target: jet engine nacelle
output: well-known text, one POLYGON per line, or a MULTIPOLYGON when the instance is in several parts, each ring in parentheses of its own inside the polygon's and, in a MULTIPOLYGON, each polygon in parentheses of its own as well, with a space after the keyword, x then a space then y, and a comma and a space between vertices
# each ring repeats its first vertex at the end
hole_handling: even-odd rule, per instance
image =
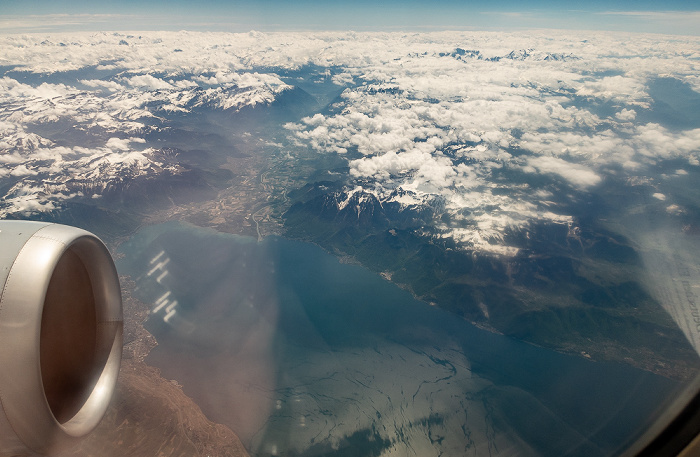
POLYGON ((104 244, 91 233, 72 227, 49 223, 18 221, 0 221, 0 456, 32 455, 53 453, 72 446, 96 427, 105 412, 114 390, 121 360, 123 323, 120 287, 114 263, 104 244))

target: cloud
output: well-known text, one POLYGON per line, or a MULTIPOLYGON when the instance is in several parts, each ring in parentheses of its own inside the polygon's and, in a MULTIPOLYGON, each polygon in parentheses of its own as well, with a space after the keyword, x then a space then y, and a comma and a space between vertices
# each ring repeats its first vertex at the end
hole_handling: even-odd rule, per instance
POLYGON ((337 85, 342 86, 346 86, 353 85, 355 81, 353 75, 347 72, 335 74, 332 77, 332 82, 337 85))
POLYGON ((587 167, 579 164, 571 163, 559 158, 553 157, 541 156, 528 159, 528 167, 523 168, 527 172, 532 172, 537 171, 541 173, 547 173, 559 175, 565 179, 573 185, 582 189, 597 185, 601 182, 601 177, 587 167))
POLYGON ((106 89, 112 92, 123 90, 124 88, 123 86, 114 81, 110 81, 96 80, 79 80, 80 83, 85 85, 89 87, 106 89))
POLYGON ((700 164, 700 130, 670 130, 643 120, 651 106, 647 82, 663 74, 700 88, 696 65, 700 39, 592 32, 545 32, 518 33, 492 32, 380 33, 331 32, 303 33, 216 33, 166 32, 29 35, 0 35, 0 60, 4 66, 43 76, 59 73, 66 81, 66 70, 99 70, 104 79, 81 79, 72 84, 30 84, 6 77, 0 79, 0 176, 21 179, 6 199, 28 208, 47 208, 70 195, 78 195, 60 173, 104 179, 129 167, 144 173, 157 173, 159 164, 139 137, 145 129, 167 124, 173 112, 184 115, 194 107, 236 111, 243 107, 271 103, 295 81, 290 74, 307 72, 310 79, 323 78, 346 89, 324 112, 286 125, 291 156, 296 146, 320 154, 339 154, 348 164, 347 187, 374 193, 379 199, 408 205, 440 200, 444 217, 425 229, 426 235, 452 239, 465 246, 504 255, 518 252, 506 236, 536 223, 569 224, 574 217, 556 204, 564 182, 573 194, 592 191, 607 179, 635 182, 644 179, 649 166, 672 158, 700 164), (28 127, 66 121, 82 132, 100 131, 100 144, 59 146, 28 127), (55 202, 38 199, 41 178, 56 179, 55 202))
POLYGON ((611 100, 629 103, 634 103, 645 104, 649 99, 644 81, 637 78, 628 77, 617 75, 592 80, 584 81, 583 85, 578 88, 577 94, 581 96, 595 97, 604 100, 611 100))
POLYGON ((145 140, 141 138, 131 138, 125 139, 113 137, 107 140, 105 147, 108 149, 119 151, 127 151, 131 149, 131 143, 145 143, 145 140))
POLYGON ((585 42, 574 35, 552 38, 548 43, 535 36, 496 34, 430 35, 430 42, 408 39, 402 50, 389 35, 381 35, 382 42, 370 45, 373 36, 361 35, 365 56, 363 63, 350 59, 350 46, 343 43, 336 52, 352 73, 354 85, 345 90, 332 113, 310 117, 286 126, 295 143, 309 146, 321 154, 348 154, 350 187, 359 186, 383 200, 396 188, 412 192, 410 198, 402 194, 400 201, 404 203, 431 195, 445 198, 445 212, 451 216, 451 224, 435 225, 440 236, 491 252, 516 252, 516 246, 503 247, 506 232, 525 229, 536 220, 557 224, 571 223, 572 216, 557 211, 556 195, 543 186, 552 181, 528 179, 528 185, 496 178, 519 170, 529 175, 548 175, 564 181, 576 191, 590 192, 607 177, 623 177, 645 172, 645 166, 671 158, 687 158, 691 164, 699 160, 695 131, 671 132, 657 125, 638 123, 638 111, 649 109, 648 80, 659 75, 671 75, 690 82, 697 69, 689 59, 693 46, 682 52, 671 42, 639 34, 632 42, 621 35, 592 33, 585 42), (576 56, 569 59, 526 58, 530 56, 576 56), (616 107, 609 115, 595 108, 602 105, 616 107), (348 151, 356 151, 364 157, 353 157, 348 151), (536 45, 542 48, 520 53, 536 45))
POLYGON ((58 84, 42 83, 37 86, 33 86, 19 82, 11 78, 5 76, 0 79, 0 100, 11 101, 15 101, 19 100, 28 101, 36 99, 43 100, 49 100, 70 95, 74 95, 77 91, 76 89, 69 87, 64 84, 58 84))
POLYGON ((666 207, 667 214, 668 213, 672 215, 682 215, 686 213, 686 210, 682 207, 678 205, 674 204, 672 204, 666 207))
POLYGON ((655 162, 662 159, 681 158, 686 158, 691 163, 700 159, 700 129, 694 129, 682 131, 671 131, 657 124, 651 123, 641 125, 637 126, 634 138, 631 142, 636 145, 636 150, 650 161, 655 162))
POLYGON ((38 173, 34 170, 32 170, 28 169, 26 165, 22 164, 20 164, 12 169, 9 173, 11 176, 18 177, 34 175, 38 173))
POLYGON ((138 87, 143 89, 152 90, 158 90, 165 89, 163 90, 173 89, 172 85, 158 78, 153 77, 152 75, 147 74, 145 75, 139 75, 128 78, 125 78, 125 82, 134 87, 138 87))
POLYGON ((618 119, 622 121, 633 121, 636 117, 637 114, 635 110, 631 109, 622 109, 622 110, 616 113, 615 116, 618 119))

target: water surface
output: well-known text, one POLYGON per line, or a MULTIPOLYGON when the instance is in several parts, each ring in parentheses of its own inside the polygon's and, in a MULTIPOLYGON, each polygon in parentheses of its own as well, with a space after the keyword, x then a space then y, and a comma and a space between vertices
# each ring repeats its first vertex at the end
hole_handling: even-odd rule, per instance
POLYGON ((272 237, 261 241, 170 222, 143 229, 119 248, 124 257, 118 262, 119 273, 131 275, 137 282, 136 297, 151 304, 153 311, 146 325, 159 342, 146 361, 160 368, 164 376, 179 381, 211 420, 231 426, 253 455, 414 455, 425 456, 502 455, 585 456, 608 455, 637 435, 677 387, 675 382, 628 366, 594 362, 529 345, 475 327, 456 316, 414 299, 410 294, 360 266, 345 264, 314 245, 272 237))

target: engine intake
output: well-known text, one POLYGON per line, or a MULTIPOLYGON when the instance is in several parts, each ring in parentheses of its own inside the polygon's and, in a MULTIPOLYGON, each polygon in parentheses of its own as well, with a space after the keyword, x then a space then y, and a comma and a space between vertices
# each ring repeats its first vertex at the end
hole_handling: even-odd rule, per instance
POLYGON ((115 387, 121 359, 123 326, 121 296, 118 276, 109 252, 101 241, 91 233, 72 227, 56 224, 20 221, 0 221, 0 455, 9 456, 53 453, 71 446, 95 428, 105 413, 115 387))

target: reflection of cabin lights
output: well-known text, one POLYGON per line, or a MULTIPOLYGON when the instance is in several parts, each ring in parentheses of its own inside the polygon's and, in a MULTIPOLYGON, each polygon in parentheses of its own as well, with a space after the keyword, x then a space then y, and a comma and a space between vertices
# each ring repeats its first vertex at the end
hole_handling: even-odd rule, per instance
POLYGON ((159 263, 150 270, 147 274, 147 276, 152 276, 156 271, 160 269, 161 270, 170 262, 170 258, 166 258, 165 260, 159 263))
POLYGON ((175 300, 166 308, 166 312, 170 312, 176 307, 178 303, 177 300, 175 300))
POLYGON ((157 281, 160 285, 162 279, 169 274, 168 270, 165 270, 161 275, 160 274, 156 280, 156 283, 157 281))
POLYGON ((165 305, 169 303, 170 302, 166 299, 159 305, 155 308, 154 307, 153 313, 156 313, 160 311, 165 305))
POLYGON ((162 301, 167 299, 171 293, 171 291, 170 290, 165 293, 156 301, 156 305, 160 304, 162 301))
POLYGON ((176 310, 172 309, 163 319, 165 323, 169 322, 170 318, 174 315, 176 314, 176 310))
POLYGON ((164 249, 163 251, 162 249, 150 262, 150 264, 153 264, 159 260, 165 253, 164 249))

